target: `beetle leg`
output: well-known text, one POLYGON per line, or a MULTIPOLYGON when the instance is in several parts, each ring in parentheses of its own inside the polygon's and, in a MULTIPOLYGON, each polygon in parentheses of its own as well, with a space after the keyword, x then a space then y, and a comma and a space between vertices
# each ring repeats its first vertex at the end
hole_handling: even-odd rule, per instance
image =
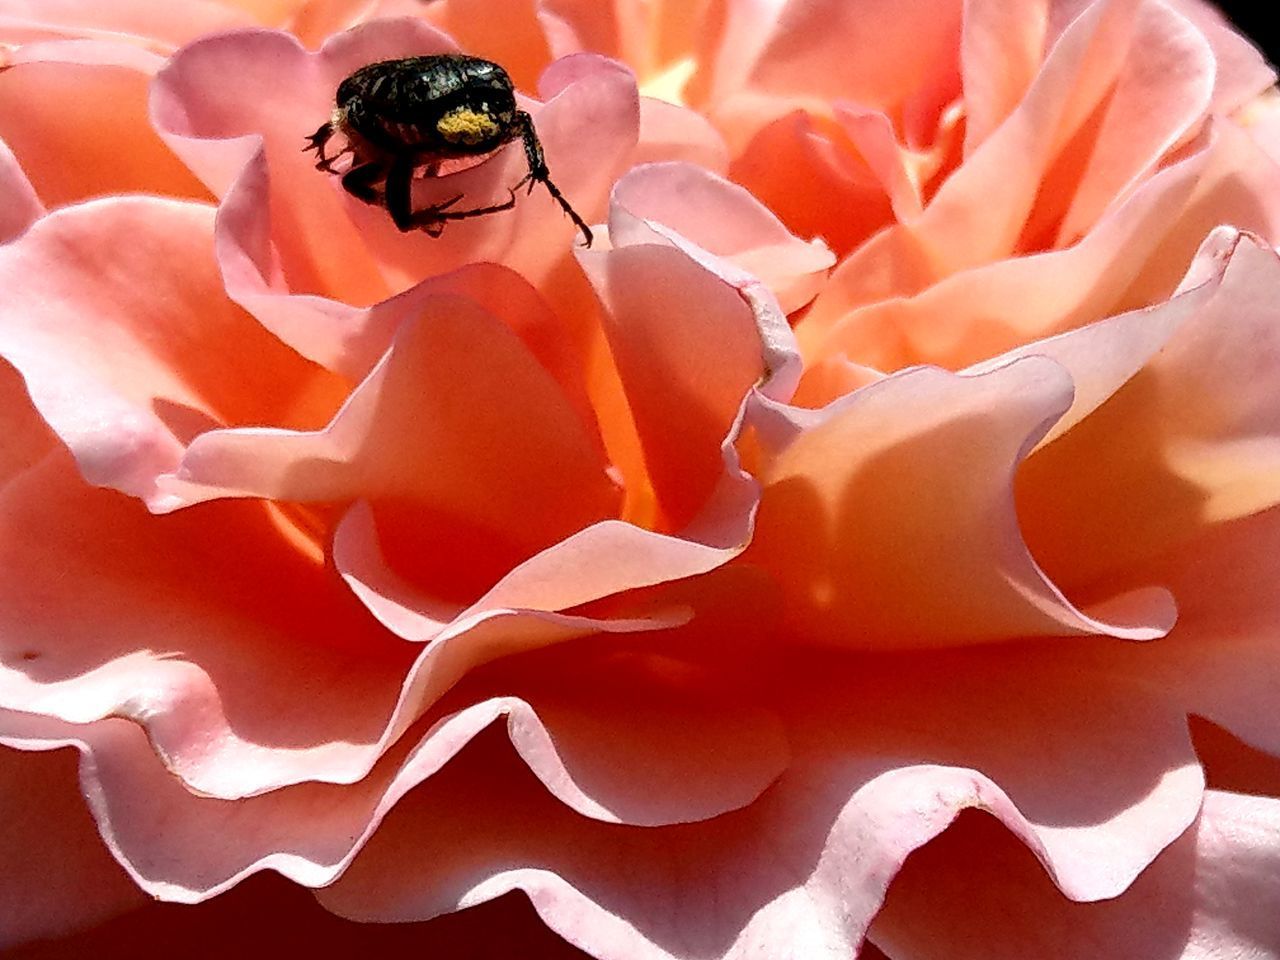
POLYGON ((375 205, 379 204, 380 198, 378 192, 373 188, 376 184, 387 176, 385 168, 382 164, 375 162, 370 162, 351 167, 342 177, 341 182, 344 189, 350 194, 368 204, 375 205))
POLYGON ((513 127, 522 138, 529 170, 528 175, 517 184, 517 189, 527 182, 530 194, 536 183, 542 183, 554 199, 583 234, 585 247, 590 247, 593 240, 592 231, 571 206, 563 195, 550 179, 543 155, 542 148, 536 133, 531 116, 525 111, 517 111, 513 127))
POLYGON ((448 221, 472 218, 510 209, 515 205, 515 190, 509 190, 510 195, 508 200, 500 204, 460 211, 447 210, 461 198, 461 194, 449 200, 414 213, 414 225, 426 232, 431 236, 436 237, 442 233, 445 225, 448 221))
POLYGON ((387 174, 386 187, 386 205, 394 223, 402 233, 414 228, 414 216, 411 203, 411 188, 415 163, 413 158, 408 156, 398 156, 393 161, 387 174))
POLYGON ((305 138, 307 145, 303 148, 304 152, 312 150, 316 152, 318 159, 316 163, 316 168, 326 172, 333 172, 332 163, 341 153, 332 158, 325 155, 325 146, 335 132, 332 122, 327 122, 318 128, 315 133, 305 138))

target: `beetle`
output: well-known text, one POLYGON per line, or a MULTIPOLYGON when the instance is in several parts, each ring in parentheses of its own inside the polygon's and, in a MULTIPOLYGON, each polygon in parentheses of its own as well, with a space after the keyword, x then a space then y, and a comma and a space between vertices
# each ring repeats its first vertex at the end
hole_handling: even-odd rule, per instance
POLYGON ((517 108, 513 84, 505 70, 495 62, 460 54, 441 54, 380 61, 359 68, 338 85, 332 117, 307 138, 304 151, 315 150, 317 169, 338 175, 332 164, 346 153, 352 154, 351 167, 341 174, 341 184, 349 194, 371 205, 384 205, 400 231, 419 229, 439 237, 448 221, 477 217, 513 208, 517 189, 527 184, 529 193, 541 183, 582 233, 587 248, 594 240, 590 229, 551 180, 531 115, 517 108), (452 209, 461 195, 416 211, 412 209, 411 186, 416 172, 437 177, 441 163, 451 159, 484 156, 517 139, 522 141, 529 171, 503 203, 464 210, 452 209), (341 133, 347 146, 331 157, 324 150, 333 135, 341 133))

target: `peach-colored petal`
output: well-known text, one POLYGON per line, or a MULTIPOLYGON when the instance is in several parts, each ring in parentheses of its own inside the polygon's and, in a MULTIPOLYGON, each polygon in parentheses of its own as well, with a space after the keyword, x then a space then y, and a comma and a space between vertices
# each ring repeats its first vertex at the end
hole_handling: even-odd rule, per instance
MULTIPOLYGON (((1205 41, 1183 18, 1157 2, 1095 3, 1071 23, 1049 52, 1036 78, 1015 110, 942 185, 919 218, 884 232, 846 260, 831 280, 845 309, 894 295, 910 295, 950 273, 1006 257, 1021 243, 1044 247, 1056 237, 1069 243, 1100 215, 1104 207, 1138 175, 1149 171, 1162 152, 1189 135, 1191 125, 1204 113, 1212 87, 1214 58, 1205 41), (1163 109, 1150 106, 1147 89, 1172 61, 1179 67, 1163 109), (1069 143, 1086 132, 1097 139, 1083 169, 1057 163, 1059 156, 1081 162, 1069 143), (1126 115, 1135 111, 1144 117, 1136 133, 1126 115)), ((1166 82, 1157 84, 1161 98, 1166 96, 1166 82)))
POLYGON ((640 127, 637 147, 631 166, 654 162, 675 160, 694 164, 715 173, 723 175, 729 164, 728 152, 721 134, 702 115, 684 107, 649 96, 642 96, 640 100, 640 127))
POLYGON ((871 939, 893 957, 946 955, 953 958, 1074 960, 1083 956, 1107 960, 1140 956, 1173 960, 1218 960, 1225 957, 1268 958, 1280 950, 1280 898, 1274 879, 1280 867, 1280 800, 1209 790, 1199 819, 1121 897, 1101 904, 1073 904, 1058 894, 1027 852, 983 818, 962 823, 912 857, 891 888, 886 905, 870 930, 871 939))
POLYGON ((147 121, 147 85, 163 61, 160 56, 116 40, 71 40, 28 44, 16 50, 10 66, 0 72, 0 134, 17 157, 46 207, 100 195, 134 190, 203 199, 208 194, 157 137, 147 121))
MULTIPOLYGON (((665 223, 658 217, 648 217, 645 203, 632 210, 622 203, 611 203, 610 218, 610 237, 616 247, 652 245, 669 246, 676 249, 733 290, 749 309, 764 370, 756 386, 761 395, 782 402, 789 400, 800 378, 802 365, 799 347, 787 316, 770 285, 730 257, 714 253, 665 223)), ((826 252, 810 248, 804 257, 809 267, 826 260, 826 252)), ((691 231, 704 232, 696 224, 688 224, 691 231)))
POLYGON ((644 32, 647 26, 641 18, 647 13, 653 17, 655 10, 643 11, 625 0, 600 3, 589 0, 539 0, 539 17, 553 45, 559 40, 559 49, 569 53, 568 43, 572 43, 574 49, 594 49, 611 56, 624 57, 644 68, 646 64, 644 32))
POLYGON ((9 949, 29 940, 66 935, 143 904, 147 900, 101 844, 76 783, 75 754, 66 751, 38 752, 43 746, 24 740, 20 724, 10 725, 12 714, 0 710, 0 828, 0 856, 5 866, 0 873, 0 949, 9 949))
POLYGON ((969 0, 964 9, 961 58, 966 119, 965 132, 965 156, 971 155, 1009 115, 1023 98, 1038 72, 1045 53, 1052 0, 1027 0, 1017 3, 1008 3, 1001 0, 969 0))
POLYGON ((17 475, 39 463, 58 444, 55 436, 33 407, 21 375, 8 362, 0 362, 0 408, 3 412, 3 426, 0 430, 0 489, 17 475))
POLYGON ((361 497, 404 502, 426 515, 433 510, 469 520, 524 549, 541 547, 616 511, 617 489, 605 472, 597 446, 562 391, 512 330, 470 300, 443 295, 422 304, 420 315, 400 329, 389 352, 324 430, 294 433, 273 427, 207 432, 190 446, 173 480, 164 483, 176 506, 222 495, 304 501, 350 500, 361 497))
POLYGON ((157 900, 124 916, 81 933, 26 946, 21 953, 22 960, 65 960, 68 956, 114 958, 123 945, 140 944, 173 955, 187 953, 194 943, 208 956, 251 956, 262 953, 327 957, 419 955, 495 960, 516 955, 529 960, 589 960, 542 924, 526 898, 516 894, 430 922, 403 924, 358 924, 335 916, 317 903, 312 892, 268 870, 246 880, 230 891, 200 905, 176 905, 157 900))
POLYGON ((781 4, 767 42, 750 72, 750 85, 772 93, 847 100, 861 105, 889 110, 900 117, 922 108, 911 102, 912 97, 936 95, 936 75, 954 75, 956 68, 954 50, 960 26, 962 3, 927 0, 871 0, 853 5, 837 0, 793 1, 781 4))
POLYGON ((1161 301, 1174 291, 1208 231, 1224 220, 1268 238, 1280 237, 1280 196, 1267 185, 1280 172, 1238 128, 1226 123, 1214 123, 1203 140, 1188 156, 1157 173, 1100 219, 1079 242, 1067 248, 1001 260, 951 275, 911 297, 897 298, 849 310, 852 275, 840 267, 797 330, 811 357, 838 350, 863 362, 889 370, 916 361, 959 367, 1065 330, 1086 320, 1161 301))
POLYGON ((1157 572, 1175 593, 1185 614, 1174 631, 1144 657, 1132 658, 1118 650, 1115 657, 1101 660, 1106 669, 1158 685, 1182 711, 1208 718, 1255 748, 1280 756, 1280 735, 1273 720, 1274 692, 1280 681, 1280 596, 1275 587, 1280 571, 1280 509, 1274 508, 1255 516, 1219 526, 1181 546, 1157 564, 1157 572))
MULTIPOLYGON (((613 250, 579 252, 578 257, 606 308, 605 331, 643 450, 645 471, 656 495, 662 526, 678 530, 698 514, 723 477, 721 444, 738 415, 747 391, 754 385, 781 399, 788 399, 798 378, 798 357, 786 318, 772 294, 759 280, 728 259, 707 251, 656 219, 646 217, 649 198, 640 193, 634 213, 626 207, 624 185, 609 217, 613 250)), ((657 180, 689 168, 653 167, 657 180)), ((640 477, 626 477, 627 484, 640 482, 640 477)))
POLYGON ((1066 249, 1000 260, 950 275, 913 296, 886 300, 848 310, 851 273, 840 267, 796 332, 816 358, 836 349, 864 363, 888 370, 923 361, 956 368, 1003 352, 1014 345, 1036 340, 1076 325, 1081 319, 1106 315, 1126 293, 1185 208, 1212 158, 1215 142, 1155 176, 1103 220, 1078 243, 1066 249))
POLYGON ((920 155, 908 153, 898 141, 891 119, 882 111, 856 107, 847 103, 837 103, 833 107, 834 115, 862 159, 881 185, 891 205, 894 217, 901 221, 912 219, 920 214, 923 206, 922 181, 933 172, 920 162, 920 155))
POLYGON ((156 476, 175 468, 184 445, 200 431, 222 423, 266 422, 308 424, 331 408, 328 386, 315 369, 290 352, 223 296, 212 255, 213 208, 175 200, 117 196, 57 211, 39 221, 22 237, 0 248, 0 285, 6 292, 6 323, 0 333, 0 352, 22 372, 37 408, 74 452, 82 472, 90 481, 154 501, 156 476))
MULTIPOLYGON (((1070 204, 1056 228, 1056 245, 1065 245, 1085 233, 1104 211, 1154 171, 1167 152, 1192 136, 1212 102, 1216 63, 1208 43, 1194 26, 1157 4, 1141 4, 1134 26, 1134 35, 1122 68, 1118 71, 1103 114, 1099 121, 1085 170, 1079 176, 1070 204)), ((1036 229, 1034 216, 1028 230, 1036 229)))
MULTIPOLYGON (((527 684, 529 701, 515 697, 491 698, 440 717, 416 744, 404 741, 367 776, 352 784, 305 783, 229 801, 194 794, 160 765, 140 727, 115 717, 77 726, 30 715, 9 725, 5 735, 54 745, 77 745, 85 756, 82 766, 83 790, 108 846, 140 886, 155 897, 195 903, 225 890, 250 873, 270 867, 307 886, 324 885, 339 875, 389 810, 415 785, 438 776, 448 778, 478 750, 468 744, 498 720, 505 719, 509 742, 552 800, 591 820, 659 825, 716 816, 754 801, 776 776, 787 756, 775 719, 762 710, 711 718, 705 704, 668 695, 648 707, 634 685, 629 696, 640 696, 636 716, 600 717, 589 696, 536 681, 527 684), (613 749, 608 757, 597 754, 595 733, 606 732, 613 749)), ((456 821, 440 825, 448 832, 465 826, 456 821)))
POLYGON ((296 36, 310 49, 320 48, 330 37, 366 22, 383 19, 421 18, 438 27, 438 13, 444 5, 444 0, 372 0, 304 0, 286 22, 273 25, 287 29, 296 36))
POLYGON ((169 0, 161 5, 149 0, 114 0, 110 3, 86 4, 77 0, 5 0, 0 6, 0 34, 25 39, 68 37, 127 39, 136 44, 166 55, 178 46, 204 33, 247 25, 250 19, 231 5, 213 0, 169 0))
POLYGON ((417 651, 377 627, 285 518, 260 504, 217 504, 159 519, 132 500, 79 482, 63 453, 9 483, 4 493, 4 602, 0 701, 7 707, 83 724, 107 716, 129 717, 146 726, 151 741, 175 772, 205 793, 235 797, 306 779, 339 779, 359 776, 397 701, 401 683, 417 651))
POLYGON ((1228 113, 1244 105, 1277 82, 1277 74, 1261 52, 1248 39, 1237 32, 1219 7, 1206 0, 1170 0, 1172 7, 1200 30, 1212 49, 1216 64, 1213 110, 1219 113, 1228 113))
POLYGON ((1215 120, 1208 125, 1212 146, 1207 164, 1185 206, 1151 252, 1126 297, 1129 306, 1151 303, 1168 296, 1178 287, 1189 264, 1210 233, 1223 224, 1254 232, 1272 244, 1280 242, 1280 197, 1274 189, 1276 178, 1280 176, 1280 163, 1235 123, 1215 120))
POLYGON ((1002 367, 1015 358, 1033 356, 1050 358, 1061 364, 1072 376, 1074 389, 1071 407, 1052 426, 1036 446, 1037 451, 1062 436, 1113 397, 1128 382, 1140 373, 1185 324, 1192 323, 1218 293, 1231 255, 1240 238, 1237 232, 1224 227, 1222 233, 1207 240, 1188 275, 1187 290, 1160 304, 1112 316, 1051 338, 1036 340, 965 369, 965 374, 976 374, 1002 367))
POLYGON ((597 958, 775 958, 780 942, 806 956, 847 955, 856 947, 901 861, 969 806, 992 810, 1038 852, 1072 896, 1091 899, 1114 895, 1195 817, 1202 783, 1181 719, 1167 715, 1137 688, 1039 671, 1032 661, 973 671, 949 662, 919 673, 892 662, 846 673, 833 663, 809 664, 821 681, 794 660, 768 677, 800 685, 784 696, 795 710, 788 718, 795 759, 785 776, 749 807, 702 823, 626 833, 577 818, 552 803, 533 778, 518 776, 493 740, 405 797, 340 880, 320 894, 321 901, 344 916, 381 921, 428 917, 521 888, 551 928, 597 958), (439 826, 465 810, 468 844, 458 844, 439 826), (1068 791, 1044 775, 1043 764, 1083 773, 1068 791), (1148 750, 1135 759, 1128 737, 1139 728, 1148 750), (1092 775, 1103 769, 1124 771, 1124 778, 1092 775), (972 710, 974 696, 985 702, 988 711, 972 710), (918 695, 927 681, 928 703, 918 695))
POLYGON ((0 244, 7 242, 25 231, 27 227, 46 212, 28 178, 7 144, 0 140, 0 244))
MULTIPOLYGON (((800 235, 821 235, 842 258, 894 219, 894 202, 909 204, 889 162, 872 164, 844 147, 804 111, 793 110, 764 125, 732 157, 730 177, 749 191, 800 235), (892 178, 886 191, 886 176, 892 178)), ((873 139, 864 129, 877 123, 852 120, 865 139, 873 139)), ((885 116, 881 113, 860 112, 859 117, 885 116)), ((885 157, 878 151, 880 160, 897 160, 885 157)))
MULTIPOLYGON (((1084 420, 1028 460, 1018 480, 1019 513, 1036 557, 1058 582, 1081 588, 1155 557, 1168 548, 1192 538, 1209 525, 1262 510, 1280 501, 1280 473, 1274 467, 1280 434, 1280 405, 1272 388, 1280 362, 1273 302, 1280 289, 1280 258, 1259 241, 1226 231, 1208 241, 1199 271, 1216 271, 1221 278, 1185 295, 1196 308, 1167 332, 1168 340, 1125 386, 1084 420)), ((1179 298, 1149 318, 1155 327, 1177 319, 1186 307, 1179 298)), ((1117 321, 1110 331, 1118 332, 1135 319, 1117 321)), ((1149 333, 1139 321, 1136 345, 1149 333)), ((1106 321, 1097 333, 1109 338, 1106 321)))
MULTIPOLYGON (((757 486, 739 467, 733 444, 740 428, 740 417, 721 446, 723 474, 693 523, 678 536, 661 535, 621 521, 603 521, 586 528, 517 565, 465 611, 461 602, 441 598, 393 573, 379 539, 376 515, 368 504, 356 503, 337 527, 334 546, 334 563, 352 588, 384 624, 407 639, 440 641, 447 621, 453 620, 449 635, 460 633, 469 621, 524 612, 552 624, 560 620, 542 616, 542 612, 570 609, 618 594, 702 574, 719 567, 740 553, 750 539, 757 497, 757 486)), ((687 613, 669 611, 657 615, 649 626, 656 629, 685 621, 687 613)), ((619 620, 616 629, 630 629, 627 622, 619 620)), ((614 621, 596 620, 601 630, 614 621)))
MULTIPOLYGON (((303 781, 348 782, 364 776, 379 756, 469 670, 495 659, 593 633, 662 628, 681 618, 600 621, 489 608, 459 619, 423 653, 376 629, 314 557, 282 537, 267 510, 251 504, 215 504, 159 521, 122 497, 78 485, 62 462, 51 461, 6 488, 6 582, 24 585, 7 599, 0 695, 6 706, 83 724, 111 715, 137 720, 174 773, 205 795, 236 798, 303 781), (182 571, 200 568, 204 582, 194 593, 182 571), (131 613, 107 620, 93 613, 110 607, 131 613), (278 612, 265 623, 260 613, 268 607, 278 612)), ((707 817, 754 797, 777 769, 777 737, 768 738, 766 718, 756 716, 749 731, 682 722, 689 733, 759 744, 756 785, 741 796, 741 768, 724 767, 723 775, 676 799, 669 789, 652 793, 649 816, 707 817)), ((530 762, 574 805, 604 817, 604 772, 597 769, 589 783, 577 786, 571 769, 590 760, 558 759, 541 738, 530 762)), ((558 718, 583 715, 584 707, 557 693, 548 707, 558 718)), ((654 741, 638 727, 610 738, 621 752, 627 735, 638 752, 654 741)), ((458 749, 493 713, 461 739, 444 737, 433 750, 458 749)), ((663 721, 657 712, 648 727, 663 721)))
POLYGON ((916 368, 881 380, 819 411, 761 405, 751 422, 772 454, 761 472, 765 484, 757 533, 746 558, 770 571, 784 588, 789 632, 797 641, 884 649, 957 645, 1030 636, 1067 636, 1093 633, 1145 640, 1162 635, 1172 623, 1172 606, 1163 590, 1142 590, 1115 596, 1088 613, 1072 605, 1038 567, 1019 532, 1012 487, 1015 466, 1071 404, 1072 386, 1065 369, 1047 358, 1026 357, 975 376, 957 377, 936 369, 916 368))
POLYGON ((745 190, 698 167, 682 163, 664 163, 635 168, 620 180, 613 191, 614 210, 610 223, 610 238, 616 247, 638 243, 643 222, 663 224, 710 253, 724 259, 758 278, 777 298, 783 311, 789 314, 806 304, 816 293, 836 259, 820 238, 805 242, 791 232, 745 190))
MULTIPOLYGON (((518 86, 531 89, 551 57, 546 38, 536 13, 542 4, 533 0, 505 0, 501 4, 485 0, 446 0, 432 19, 468 53, 502 63, 518 86)), ((607 55, 612 52, 606 49, 593 48, 607 55)))

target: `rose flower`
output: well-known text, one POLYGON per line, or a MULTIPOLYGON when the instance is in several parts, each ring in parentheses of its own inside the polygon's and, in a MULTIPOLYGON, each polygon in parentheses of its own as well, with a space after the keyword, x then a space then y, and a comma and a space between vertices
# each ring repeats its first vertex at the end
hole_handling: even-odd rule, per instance
POLYGON ((0 943, 26 957, 303 953, 632 959, 1280 957, 1280 277, 1280 95, 1264 59, 1199 0, 802 0, 641 3, 316 0, 0 3, 0 528, 0 812, 0 943), (596 236, 591 246, 531 172, 521 143, 412 177, 412 211, 505 209, 401 232, 382 185, 362 200, 342 187, 354 140, 338 125, 333 176, 305 149, 345 77, 373 62, 452 52, 501 63, 532 120, 552 182, 596 236))

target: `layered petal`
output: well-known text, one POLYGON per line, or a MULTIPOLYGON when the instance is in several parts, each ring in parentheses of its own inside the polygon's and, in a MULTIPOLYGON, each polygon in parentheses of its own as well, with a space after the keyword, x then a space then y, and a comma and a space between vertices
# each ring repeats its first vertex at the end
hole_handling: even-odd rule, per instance
POLYGON ((783 702, 795 760, 773 788, 745 809, 701 823, 639 831, 582 820, 552 803, 532 777, 518 775, 494 738, 403 799, 340 880, 320 894, 322 902, 343 915, 368 921, 424 918, 520 889, 526 892, 545 921, 564 938, 598 957, 772 957, 781 943, 806 955, 849 953, 858 945, 891 879, 907 855, 971 805, 990 810, 1033 847, 1074 898, 1112 897, 1196 816, 1201 781, 1184 727, 1133 686, 1122 691, 1105 680, 1064 676, 1030 658, 994 659, 978 667, 953 660, 929 665, 888 661, 850 670, 830 661, 772 663, 769 698, 783 702), (1121 757, 1125 778, 1092 778, 1089 790, 1064 792, 1049 787, 1041 763, 1060 769, 1109 769, 1121 757), (468 844, 456 844, 441 826, 457 816, 465 810, 468 844), (1137 729, 1149 748, 1136 764, 1127 743, 1137 729), (968 706, 976 694, 990 706, 981 717, 968 706))
POLYGON ((5 243, 21 233, 45 212, 44 208, 28 178, 9 147, 0 139, 0 243, 5 243))
POLYGON ((1045 358, 1028 357, 975 376, 955 376, 929 367, 909 370, 866 387, 818 411, 762 406, 752 421, 768 450, 758 531, 746 558, 770 571, 786 592, 789 635, 799 642, 873 648, 933 647, 1035 636, 1065 636, 1096 633, 1146 640, 1161 635, 1173 621, 1168 595, 1156 590, 1115 596, 1090 614, 1073 606, 1037 566, 1020 535, 1013 499, 1013 473, 1020 461, 1072 402, 1072 383, 1063 367, 1045 358))
POLYGON ((203 199, 209 195, 161 141, 147 120, 147 86, 164 61, 161 56, 115 39, 105 40, 69 40, 28 43, 16 49, 0 72, 0 135, 18 160, 42 202, 50 207, 104 194, 140 191, 203 199))
POLYGON ((893 957, 971 957, 1118 958, 1139 955, 1157 960, 1207 960, 1227 956, 1265 959, 1280 949, 1280 927, 1275 920, 1280 907, 1273 878, 1280 861, 1280 800, 1209 791, 1198 820, 1120 897, 1102 904, 1073 904, 1056 892, 1028 853, 983 817, 964 821, 912 857, 891 888, 887 902, 871 930, 871 939, 893 957))
POLYGON ((1191 291, 1148 313, 1115 318, 1053 342, 1048 352, 1076 343, 1078 365, 1100 372, 1106 367, 1085 358, 1094 355, 1108 355, 1108 365, 1136 348, 1140 366, 1106 402, 1031 458, 1018 478, 1019 513, 1036 557, 1059 582, 1084 590, 1197 535, 1208 526, 1270 507, 1280 494, 1273 465, 1280 407, 1269 385, 1277 368, 1275 291, 1280 289, 1280 263, 1273 251, 1251 239, 1226 231, 1209 240, 1191 278, 1203 270, 1211 278, 1203 289, 1191 291))
POLYGON ((81 471, 90 482, 138 496, 157 506, 155 476, 175 468, 187 441, 211 425, 249 422, 308 423, 334 403, 333 384, 310 364, 295 355, 222 295, 212 252, 213 210, 205 205, 155 198, 108 198, 55 212, 0 250, 0 283, 6 291, 6 321, 0 333, 0 352, 22 373, 37 409, 76 456, 81 471), (128 236, 129 243, 103 241, 128 236), (161 262, 174 268, 156 271, 161 262))
POLYGON ((74 752, 32 752, 32 744, 7 722, 11 715, 0 714, 0 837, 5 869, 0 875, 0 913, 5 921, 0 929, 0 947, 10 948, 26 941, 49 937, 61 937, 142 905, 147 900, 105 849, 78 789, 74 752))

